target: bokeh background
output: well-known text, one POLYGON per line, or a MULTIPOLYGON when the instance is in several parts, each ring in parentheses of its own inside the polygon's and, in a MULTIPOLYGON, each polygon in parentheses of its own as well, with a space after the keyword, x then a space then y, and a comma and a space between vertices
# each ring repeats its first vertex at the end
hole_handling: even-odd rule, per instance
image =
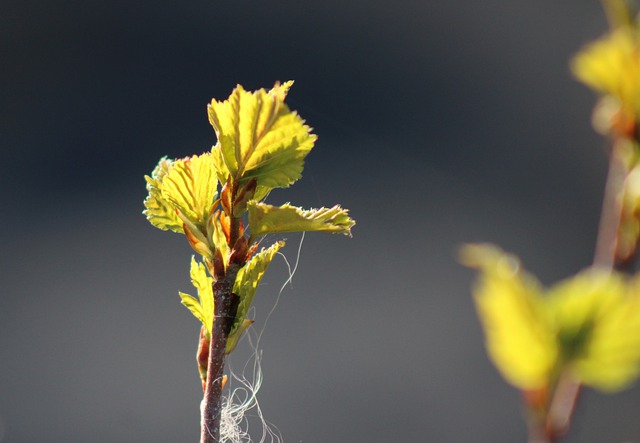
MULTIPOLYGON (((237 82, 249 89, 272 86, 276 80, 296 79, 288 100, 320 137, 308 160, 303 179, 292 188, 273 192, 269 200, 315 207, 342 203, 358 222, 351 238, 317 234, 305 236, 292 284, 286 287, 265 329, 264 323, 288 274, 284 259, 275 260, 256 298, 256 331, 264 331, 260 345, 265 380, 258 397, 264 414, 281 431, 285 442, 524 442, 526 435, 517 391, 505 384, 487 359, 469 292, 473 274, 456 263, 455 250, 466 241, 492 241, 521 256, 526 266, 550 284, 589 265, 593 252, 606 171, 606 144, 589 126, 594 96, 571 78, 567 59, 585 43, 607 30, 603 13, 596 0, 402 0, 392 1, 194 0, 7 0, 0 2, 0 199, 2 206, 0 237, 0 441, 9 443, 86 442, 197 442, 201 391, 194 359, 199 323, 179 304, 178 291, 193 292, 187 276, 191 251, 182 237, 152 228, 141 214, 146 193, 144 179, 161 156, 180 157, 207 150, 216 142, 204 109, 210 98, 226 98, 237 82)), ((579 404, 571 442, 640 442, 640 389, 611 396, 586 391, 579 404)), ((295 263, 301 236, 288 234, 287 259, 295 263)), ((244 340, 230 363, 241 370, 250 350, 244 340)))

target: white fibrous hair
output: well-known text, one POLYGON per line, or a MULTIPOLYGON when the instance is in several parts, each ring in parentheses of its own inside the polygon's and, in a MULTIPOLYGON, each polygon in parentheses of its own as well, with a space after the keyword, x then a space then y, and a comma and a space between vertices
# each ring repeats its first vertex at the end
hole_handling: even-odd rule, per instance
POLYGON ((260 362, 262 357, 261 352, 254 348, 254 352, 247 366, 253 361, 251 379, 247 379, 244 373, 238 374, 230 372, 229 384, 230 391, 228 395, 223 398, 222 403, 220 430, 220 441, 226 443, 242 443, 259 442, 282 443, 282 439, 278 430, 271 424, 266 421, 257 399, 257 394, 261 386, 263 378, 260 362), (261 428, 261 435, 259 440, 253 440, 249 434, 249 424, 254 420, 259 422, 261 428), (238 386, 233 387, 237 382, 238 386))
POLYGON ((229 385, 229 394, 222 399, 222 405, 220 429, 220 442, 225 443, 283 443, 283 439, 276 427, 265 419, 257 399, 257 394, 262 384, 263 376, 261 365, 262 353, 259 349, 259 343, 269 318, 277 306, 283 291, 287 284, 291 284, 299 261, 301 249, 304 239, 304 232, 301 238, 295 263, 293 269, 284 255, 277 253, 283 257, 288 269, 289 277, 281 287, 275 302, 267 317, 260 333, 253 337, 249 330, 246 334, 249 344, 253 352, 239 375, 230 368, 229 385), (257 421, 261 427, 260 439, 256 441, 249 434, 249 426, 252 421, 257 421), (251 373, 248 379, 245 374, 251 366, 251 373))

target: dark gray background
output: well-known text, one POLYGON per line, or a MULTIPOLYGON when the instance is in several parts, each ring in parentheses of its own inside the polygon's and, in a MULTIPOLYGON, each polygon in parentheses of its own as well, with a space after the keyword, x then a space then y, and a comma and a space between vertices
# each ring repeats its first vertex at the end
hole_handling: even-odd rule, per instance
MULTIPOLYGON (((580 46, 607 29, 598 1, 574 0, 295 1, 143 0, 0 1, 0 115, 2 228, 0 232, 0 442, 195 442, 198 438, 200 389, 194 358, 199 325, 179 303, 178 290, 193 292, 188 279, 189 249, 183 237, 153 229, 140 213, 146 192, 143 178, 162 156, 179 157, 208 150, 215 140, 204 106, 213 97, 225 99, 237 82, 249 89, 271 86, 276 80, 296 79, 288 101, 320 135, 301 181, 292 189, 273 192, 271 201, 313 206, 344 204, 358 222, 352 239, 315 233, 306 237, 292 287, 287 287, 262 337, 264 384, 259 397, 265 416, 278 426, 287 442, 516 442, 526 440, 517 391, 504 383, 486 357, 469 290, 473 274, 456 263, 455 248, 467 241, 493 241, 522 256, 525 265, 549 284, 591 263, 606 171, 604 142, 589 126, 593 95, 569 76, 568 59, 580 46)), ((572 442, 640 441, 640 391, 636 389, 608 397, 587 390, 579 405, 572 442)), ((284 261, 277 258, 256 298, 256 330, 260 330, 287 275, 284 261)), ((300 235, 290 235, 285 254, 294 262, 300 235)), ((249 346, 243 340, 232 364, 241 368, 249 346)))

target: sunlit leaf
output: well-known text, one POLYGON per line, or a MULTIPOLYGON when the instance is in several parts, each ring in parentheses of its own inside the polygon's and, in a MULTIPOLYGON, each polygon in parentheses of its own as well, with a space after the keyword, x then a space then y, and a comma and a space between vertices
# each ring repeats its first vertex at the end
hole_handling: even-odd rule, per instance
POLYGON ((147 189, 149 193, 144 202, 146 208, 143 212, 151 224, 162 230, 171 230, 179 233, 183 233, 183 223, 177 215, 174 205, 169 202, 162 196, 163 180, 169 170, 172 166, 173 162, 165 157, 163 157, 155 168, 150 176, 144 176, 147 183, 147 189))
POLYGON ((223 229, 219 221, 220 215, 221 217, 221 212, 217 212, 216 216, 211 218, 210 223, 211 240, 215 246, 220 252, 226 264, 230 251, 223 229))
POLYGON ((192 283, 197 290, 198 295, 198 299, 190 295, 184 293, 180 293, 182 304, 186 306, 203 324, 209 337, 211 336, 214 318, 214 302, 212 285, 213 279, 207 275, 206 267, 202 263, 198 263, 192 256, 190 274, 192 283))
POLYGON ((305 210, 286 204, 279 207, 253 201, 248 204, 249 225, 253 236, 259 236, 274 233, 316 231, 351 235, 351 227, 356 223, 348 215, 348 210, 335 206, 331 208, 325 208, 305 210))
POLYGON ((193 315, 200 321, 204 324, 206 323, 206 319, 204 314, 203 309, 199 301, 194 297, 188 294, 179 291, 179 295, 181 299, 181 303, 190 310, 193 315))
POLYGON ((204 153, 204 154, 175 161, 173 165, 169 170, 163 180, 162 197, 176 207, 184 217, 200 228, 206 224, 213 204, 216 198, 217 180, 212 153, 204 153))
POLYGON ((215 130, 218 141, 212 150, 220 181, 226 180, 228 174, 235 182, 256 178, 258 182, 259 194, 264 194, 267 189, 289 186, 301 177, 305 158, 313 146, 316 138, 297 113, 290 111, 284 100, 292 81, 281 85, 276 85, 270 92, 263 89, 253 92, 245 91, 239 84, 226 101, 213 100, 208 106, 209 120, 215 130))
POLYGON ((231 333, 233 335, 241 325, 244 320, 253 301, 255 293, 266 270, 275 255, 280 248, 284 246, 284 242, 280 241, 272 245, 268 249, 263 248, 259 253, 255 254, 247 264, 241 268, 237 275, 234 287, 234 291, 240 298, 235 321, 231 333))

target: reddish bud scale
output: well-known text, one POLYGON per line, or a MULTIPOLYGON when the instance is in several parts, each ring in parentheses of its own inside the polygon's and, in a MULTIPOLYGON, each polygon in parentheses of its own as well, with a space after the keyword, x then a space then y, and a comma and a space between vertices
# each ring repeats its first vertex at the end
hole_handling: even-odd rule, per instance
POLYGON ((214 212, 221 200, 218 197, 218 199, 214 201, 211 208, 209 212, 209 216, 211 217, 212 216, 214 212))
POLYGON ((240 218, 238 221, 239 222, 238 227, 238 236, 244 236, 245 231, 245 227, 243 222, 240 218))
POLYGON ((257 250, 259 246, 259 243, 255 242, 249 247, 247 252, 246 261, 249 261, 253 255, 254 255, 257 250))
POLYGON ((218 280, 223 279, 225 275, 225 267, 224 258, 221 253, 220 249, 216 249, 213 259, 212 263, 213 267, 213 271, 214 277, 218 280))
POLYGON ((186 224, 183 224, 183 230, 188 241, 193 250, 199 254, 205 256, 211 256, 211 251, 209 247, 199 239, 196 236, 189 228, 186 224))
POLYGON ((229 262, 232 263, 237 264, 241 266, 245 264, 247 259, 248 245, 248 239, 242 235, 236 242, 232 250, 230 255, 229 262))
MULTIPOLYGON (((197 354, 197 360, 199 372, 202 384, 203 392, 206 390, 206 383, 208 364, 210 341, 207 337, 206 332, 204 326, 201 328, 198 347, 197 354)), ((223 389, 225 386, 228 378, 227 375, 224 375, 221 384, 223 389)))
POLYGON ((249 180, 245 185, 241 187, 237 194, 233 207, 233 214, 238 216, 245 212, 247 206, 247 202, 251 200, 255 194, 257 186, 257 181, 254 177, 253 179, 249 180))
POLYGON ((222 227, 223 232, 225 235, 228 244, 230 241, 231 231, 230 220, 229 216, 224 212, 219 212, 218 214, 220 226, 222 227))
POLYGON ((200 376, 202 382, 203 392, 205 391, 206 385, 207 372, 209 355, 210 341, 206 334, 206 330, 203 325, 201 328, 198 347, 197 352, 197 360, 198 368, 200 376))
POLYGON ((231 215, 232 211, 232 191, 229 185, 229 181, 222 187, 220 196, 221 204, 226 214, 231 215))

